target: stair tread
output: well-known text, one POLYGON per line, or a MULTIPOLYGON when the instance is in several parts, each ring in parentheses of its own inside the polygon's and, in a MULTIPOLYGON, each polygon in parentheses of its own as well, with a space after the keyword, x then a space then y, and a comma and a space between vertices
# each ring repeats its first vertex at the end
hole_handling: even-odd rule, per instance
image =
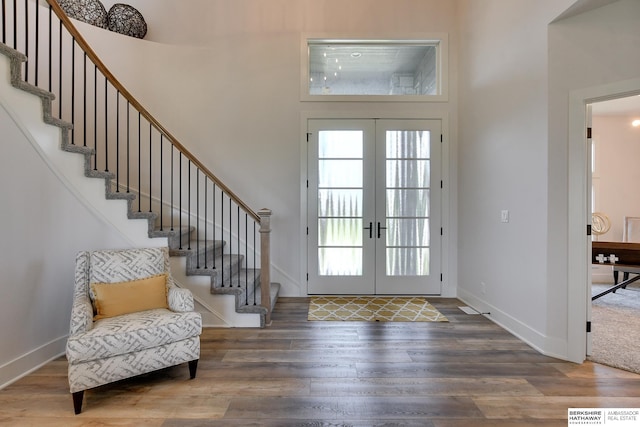
POLYGON ((156 224, 154 227, 154 231, 159 231, 175 233, 186 233, 195 230, 195 226, 175 226, 177 225, 172 226, 169 224, 161 224, 163 225, 156 224))
POLYGON ((170 252, 177 254, 183 252, 186 254, 193 253, 197 250, 201 251, 208 250, 212 250, 212 248, 219 248, 225 245, 225 241, 215 240, 216 241, 209 240, 203 241, 191 240, 182 243, 182 248, 170 248, 170 252))

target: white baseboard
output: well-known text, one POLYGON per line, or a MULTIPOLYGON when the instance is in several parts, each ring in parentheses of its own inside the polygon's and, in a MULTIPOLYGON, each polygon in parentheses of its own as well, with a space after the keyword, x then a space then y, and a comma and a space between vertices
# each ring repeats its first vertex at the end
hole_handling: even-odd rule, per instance
POLYGON ((47 363, 65 354, 67 335, 49 342, 0 366, 0 390, 23 377, 35 371, 47 363))
POLYGON ((481 313, 491 313, 484 316, 520 339, 542 354, 563 360, 568 360, 567 347, 567 342, 557 338, 550 337, 534 329, 508 314, 500 310, 483 300, 474 295, 469 293, 462 289, 458 288, 458 299, 481 313))

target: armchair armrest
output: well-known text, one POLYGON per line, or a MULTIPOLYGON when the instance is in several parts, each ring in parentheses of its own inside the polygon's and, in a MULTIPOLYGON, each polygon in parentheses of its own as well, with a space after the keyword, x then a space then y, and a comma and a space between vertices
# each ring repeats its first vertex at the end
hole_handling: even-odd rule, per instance
POLYGON ((88 295, 80 295, 76 294, 74 297, 70 322, 70 336, 90 330, 93 325, 93 307, 89 298, 88 295))
POLYGON ((187 312, 194 311, 194 301, 193 296, 190 290, 182 288, 175 286, 170 286, 167 297, 168 301, 169 309, 175 312, 187 312))

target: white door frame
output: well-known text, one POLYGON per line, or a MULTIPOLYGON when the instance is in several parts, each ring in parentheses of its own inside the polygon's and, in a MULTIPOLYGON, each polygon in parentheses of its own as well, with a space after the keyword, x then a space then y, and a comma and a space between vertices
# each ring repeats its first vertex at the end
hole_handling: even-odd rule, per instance
MULTIPOLYGON (((586 169, 587 191, 587 201, 585 206, 587 214, 587 224, 592 226, 593 212, 593 160, 593 136, 588 132, 586 140, 586 147, 587 165, 586 169)), ((591 302, 588 297, 592 294, 592 271, 588 261, 587 283, 587 296, 588 302, 586 306, 586 321, 590 323, 592 319, 591 306, 591 302)), ((592 129, 592 105, 587 103, 586 108, 585 124, 587 129, 592 129)), ((587 356, 591 354, 592 346, 592 338, 591 329, 587 328, 585 351, 587 356)), ((587 256, 590 256, 592 249, 592 238, 587 235, 587 256)))
POLYGON ((568 318, 567 359, 580 364, 586 359, 587 339, 586 327, 587 317, 587 306, 591 304, 591 299, 586 285, 591 271, 590 256, 587 252, 588 243, 587 224, 591 222, 587 214, 588 192, 591 188, 591 184, 587 182, 587 149, 586 138, 587 116, 587 104, 640 94, 640 79, 633 79, 572 91, 569 98, 568 168, 568 247, 567 258, 568 276, 568 318))
POLYGON ((443 275, 442 288, 440 297, 457 297, 457 291, 455 281, 456 275, 454 265, 455 260, 453 242, 455 242, 456 230, 454 230, 457 221, 451 221, 452 210, 451 205, 455 199, 454 184, 450 176, 450 149, 449 114, 445 111, 431 111, 427 112, 376 110, 344 111, 338 109, 332 110, 302 111, 300 119, 300 163, 301 167, 300 176, 300 241, 299 246, 303 252, 300 256, 300 289, 302 295, 307 295, 306 276, 307 270, 307 237, 306 233, 307 211, 307 189, 306 185, 307 173, 307 148, 306 137, 308 120, 314 119, 415 119, 440 120, 442 125, 443 144, 441 155, 442 167, 441 176, 443 180, 441 222, 444 232, 441 245, 441 271, 443 275))

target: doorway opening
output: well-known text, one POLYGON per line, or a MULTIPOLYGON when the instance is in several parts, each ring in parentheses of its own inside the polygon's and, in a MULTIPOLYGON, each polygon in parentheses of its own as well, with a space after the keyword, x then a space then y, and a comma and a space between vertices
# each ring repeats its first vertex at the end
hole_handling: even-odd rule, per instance
MULTIPOLYGON (((589 154, 591 158, 589 171, 591 175, 589 213, 592 217, 592 245, 607 247, 623 243, 624 250, 640 250, 632 244, 640 243, 640 235, 636 235, 634 224, 640 221, 640 198, 637 191, 637 184, 640 180, 640 170, 636 167, 640 155, 640 96, 634 95, 626 97, 592 103, 588 110, 591 133, 589 154)), ((587 340, 587 356, 592 361, 640 373, 640 359, 636 360, 632 355, 640 353, 640 340, 629 337, 629 332, 640 329, 632 323, 640 324, 640 286, 636 282, 610 293, 605 292, 635 273, 640 273, 640 266, 629 265, 629 258, 605 263, 592 265, 589 279, 591 295, 604 295, 592 301, 587 310, 592 327, 587 340), (621 331, 620 324, 627 324, 621 331)))

